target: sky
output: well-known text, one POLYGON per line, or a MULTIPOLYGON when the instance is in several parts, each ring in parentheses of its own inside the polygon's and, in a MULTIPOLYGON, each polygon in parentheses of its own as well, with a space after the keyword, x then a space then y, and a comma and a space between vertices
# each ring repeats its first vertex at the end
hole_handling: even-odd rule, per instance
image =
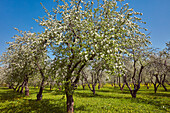
MULTIPOLYGON (((6 43, 12 41, 11 37, 18 33, 17 32, 14 28, 14 27, 19 29, 20 30, 27 31, 31 29, 32 26, 33 28, 34 33, 35 32, 39 32, 43 31, 42 27, 38 25, 38 23, 33 19, 38 19, 38 17, 42 17, 45 16, 45 12, 40 4, 40 2, 49 10, 50 10, 57 5, 52 1, 54 0, 0 0, 0 55, 4 52, 8 46, 6 43)), ((149 30, 147 31, 152 33, 150 35, 151 37, 152 47, 157 48, 164 49, 166 46, 166 42, 170 41, 170 10, 169 3, 170 5, 170 0, 125 0, 125 2, 129 3, 130 7, 131 8, 132 8, 136 11, 143 13, 143 16, 141 16, 142 20, 146 22, 146 25, 143 26, 149 30)))

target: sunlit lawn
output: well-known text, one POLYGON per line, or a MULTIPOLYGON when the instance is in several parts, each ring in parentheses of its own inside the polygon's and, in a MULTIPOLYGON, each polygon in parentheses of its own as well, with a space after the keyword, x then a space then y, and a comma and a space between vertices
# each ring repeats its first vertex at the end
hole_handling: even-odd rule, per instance
MULTIPOLYGON (((96 95, 94 96, 87 86, 85 90, 84 90, 80 87, 75 91, 74 100, 74 111, 75 113, 79 112, 94 113, 107 113, 112 112, 110 113, 123 112, 131 113, 129 112, 138 113, 136 112, 145 113, 149 112, 158 113, 166 113, 170 112, 170 86, 168 86, 168 92, 165 92, 162 87, 159 87, 158 90, 157 94, 154 94, 153 86, 149 88, 151 89, 147 89, 144 85, 137 94, 137 98, 136 99, 132 99, 126 87, 123 92, 118 89, 120 88, 115 88, 109 85, 105 85, 104 87, 99 90, 96 91, 96 95)), ((7 113, 5 112, 13 113, 17 112, 24 113, 30 112, 41 113, 62 113, 66 111, 66 105, 65 103, 66 99, 64 93, 61 91, 56 90, 55 88, 51 91, 46 87, 43 93, 43 100, 41 101, 36 101, 36 95, 38 91, 38 88, 30 88, 30 96, 26 97, 12 90, 5 87, 0 87, 0 113, 7 113)))

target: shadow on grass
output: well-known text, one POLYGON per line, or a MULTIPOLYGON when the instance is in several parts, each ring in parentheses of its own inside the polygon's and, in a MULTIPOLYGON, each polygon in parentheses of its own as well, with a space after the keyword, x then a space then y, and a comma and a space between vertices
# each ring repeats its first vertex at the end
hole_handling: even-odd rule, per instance
MULTIPOLYGON (((10 101, 14 101, 14 100, 25 96, 25 95, 12 90, 13 89, 7 91, 1 92, 0 93, 0 101, 3 102, 8 101, 6 100, 10 101)), ((2 89, 2 88, 1 87, 1 89, 2 89)))
POLYGON ((55 95, 65 95, 65 92, 63 90, 59 91, 60 90, 55 90, 50 94, 55 95))
POLYGON ((8 107, 1 109, 0 110, 6 113, 6 112, 17 113, 27 113, 31 112, 40 113, 65 113, 66 109, 64 108, 66 108, 64 103, 59 100, 44 99, 40 101, 30 100, 32 99, 27 100, 29 99, 24 99, 23 102, 22 102, 18 104, 10 103, 8 106, 8 107))
MULTIPOLYGON (((61 91, 55 89, 51 90, 46 88, 43 89, 43 94, 47 94, 45 93, 52 95, 50 94, 55 95, 63 95, 64 93, 65 92, 61 90, 61 91)), ((37 87, 37 89, 33 88, 30 88, 30 92, 31 96, 33 94, 38 94, 39 90, 37 87)))
POLYGON ((153 96, 166 97, 170 97, 170 94, 157 92, 158 93, 139 93, 141 94, 153 96))
POLYGON ((111 98, 124 99, 129 99, 132 97, 116 97, 113 95, 101 95, 96 93, 94 96, 93 93, 77 92, 74 94, 74 95, 78 97, 82 97, 87 98, 85 97, 90 98, 111 98))
POLYGON ((165 103, 161 101, 148 98, 149 99, 137 98, 131 98, 131 103, 138 103, 149 104, 155 106, 155 107, 165 111, 168 112, 167 110, 170 109, 170 103, 165 103), (162 107, 163 105, 164 107, 165 108, 162 107), (167 108, 169 109, 164 109, 167 108))
POLYGON ((87 113, 86 108, 86 106, 82 105, 81 105, 78 107, 74 106, 74 111, 86 111, 87 113))
MULTIPOLYGON (((0 94, 0 102, 4 103, 2 102, 8 101, 4 106, 0 107, 0 113, 4 112, 5 113, 9 112, 12 113, 26 113, 30 112, 41 113, 64 113, 66 110, 65 99, 44 99, 40 101, 38 101, 30 99, 21 99, 21 98, 26 96, 23 94, 21 94, 11 89, 5 88, 0 88, 1 89, 0 94)), ((52 91, 44 89, 44 90, 43 94, 47 93, 56 94, 63 94, 63 92, 62 91, 55 93, 52 92, 52 91)), ((31 95, 38 92, 34 91, 36 90, 30 88, 31 92, 31 95)))
MULTIPOLYGON (((167 109, 165 109, 161 106, 166 106, 166 108, 170 109, 170 103, 166 102, 168 103, 163 102, 159 100, 154 100, 154 97, 153 99, 149 98, 142 98, 138 97, 138 93, 137 96, 137 98, 127 97, 121 96, 123 97, 112 95, 103 95, 97 94, 93 95, 92 93, 86 92, 77 92, 76 91, 75 96, 86 98, 108 98, 124 100, 124 99, 130 101, 131 103, 135 103, 137 104, 142 103, 147 105, 148 104, 155 106, 155 107, 165 111, 167 112, 167 109)), ((160 94, 162 93, 158 94, 154 94, 152 93, 149 95, 154 96, 160 96, 164 97, 166 96, 170 97, 169 96, 168 94, 160 94)), ((119 94, 126 93, 124 94, 128 93, 130 96, 130 93, 126 92, 122 92, 119 94)), ((82 111, 83 109, 82 107, 82 109, 80 108, 82 111)))

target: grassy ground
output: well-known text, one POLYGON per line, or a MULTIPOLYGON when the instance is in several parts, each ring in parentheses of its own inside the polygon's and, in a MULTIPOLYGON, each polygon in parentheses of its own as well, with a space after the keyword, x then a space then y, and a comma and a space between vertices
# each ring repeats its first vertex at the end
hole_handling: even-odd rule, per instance
MULTIPOLYGON (((169 113, 170 111, 170 86, 168 86, 168 90, 166 93, 161 86, 160 88, 159 86, 157 94, 154 94, 153 86, 149 88, 151 89, 145 89, 147 88, 143 86, 137 94, 137 98, 136 99, 132 99, 127 88, 125 88, 123 92, 118 89, 120 88, 116 88, 109 86, 111 85, 105 85, 104 87, 99 90, 96 91, 96 95, 94 96, 87 86, 85 90, 84 90, 80 87, 75 91, 74 100, 74 112, 77 113, 129 113, 133 112, 134 113, 169 113)), ((64 113, 66 110, 66 105, 65 103, 66 99, 64 94, 62 91, 54 90, 50 91, 49 88, 45 88, 44 92, 43 93, 43 100, 41 101, 36 101, 36 95, 38 91, 38 88, 30 88, 30 95, 29 97, 25 97, 25 96, 13 91, 12 89, 9 89, 5 87, 0 87, 0 113, 25 113, 29 112, 36 113, 64 113)))

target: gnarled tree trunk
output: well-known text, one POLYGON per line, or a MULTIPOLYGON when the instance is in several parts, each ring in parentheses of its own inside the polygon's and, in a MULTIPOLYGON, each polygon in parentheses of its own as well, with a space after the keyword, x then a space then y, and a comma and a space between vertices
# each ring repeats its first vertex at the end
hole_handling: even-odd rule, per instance
POLYGON ((14 86, 13 88, 15 92, 16 90, 19 85, 19 82, 14 89, 14 86))
MULTIPOLYGON (((122 92, 125 85, 125 83, 123 83, 122 87, 121 85, 120 78, 120 76, 118 77, 119 79, 119 87, 122 92)), ((124 77, 123 80, 124 81, 124 77)))
POLYGON ((155 82, 154 87, 154 92, 156 93, 158 88, 160 84, 157 85, 155 82))
MULTIPOLYGON (((73 105, 74 107, 73 93, 74 88, 75 84, 72 84, 70 80, 69 82, 70 78, 66 78, 67 83, 66 81, 65 86, 65 90, 67 101, 66 100, 67 108, 67 112, 69 113, 73 113, 74 110, 73 105), (70 86, 70 84, 71 84, 71 85, 70 86)), ((70 77, 70 76, 69 75, 69 77, 70 77)))
POLYGON ((45 77, 43 77, 40 87, 39 93, 37 95, 37 100, 42 100, 42 95, 44 87, 43 84, 44 86, 45 77))
POLYGON ((165 90, 166 92, 167 90, 167 89, 165 85, 164 84, 166 78, 166 74, 164 74, 163 79, 161 83, 163 87, 165 90))
POLYGON ((37 95, 37 101, 40 100, 42 100, 42 95, 44 86, 45 78, 43 70, 39 65, 40 64, 36 63, 37 66, 42 78, 42 81, 40 85, 40 89, 38 94, 37 95))
POLYGON ((68 94, 70 93, 66 91, 67 103, 66 101, 67 105, 67 112, 69 113, 73 113, 74 109, 73 107, 74 105, 73 95, 72 94, 68 94))
POLYGON ((26 75, 25 82, 25 95, 28 96, 29 96, 29 92, 28 81, 28 77, 26 75))
POLYGON ((136 98, 136 96, 137 90, 132 90, 130 91, 131 93, 132 98, 136 98))
POLYGON ((23 91, 25 83, 24 83, 22 87, 21 88, 20 93, 24 94, 23 93, 23 91))
POLYGON ((19 87, 17 91, 18 92, 19 92, 21 87, 24 85, 25 81, 23 81, 21 85, 19 87))
POLYGON ((167 90, 167 89, 165 85, 163 83, 162 85, 165 90, 166 92, 167 90))
POLYGON ((99 80, 98 89, 102 88, 101 87, 101 84, 99 80))

